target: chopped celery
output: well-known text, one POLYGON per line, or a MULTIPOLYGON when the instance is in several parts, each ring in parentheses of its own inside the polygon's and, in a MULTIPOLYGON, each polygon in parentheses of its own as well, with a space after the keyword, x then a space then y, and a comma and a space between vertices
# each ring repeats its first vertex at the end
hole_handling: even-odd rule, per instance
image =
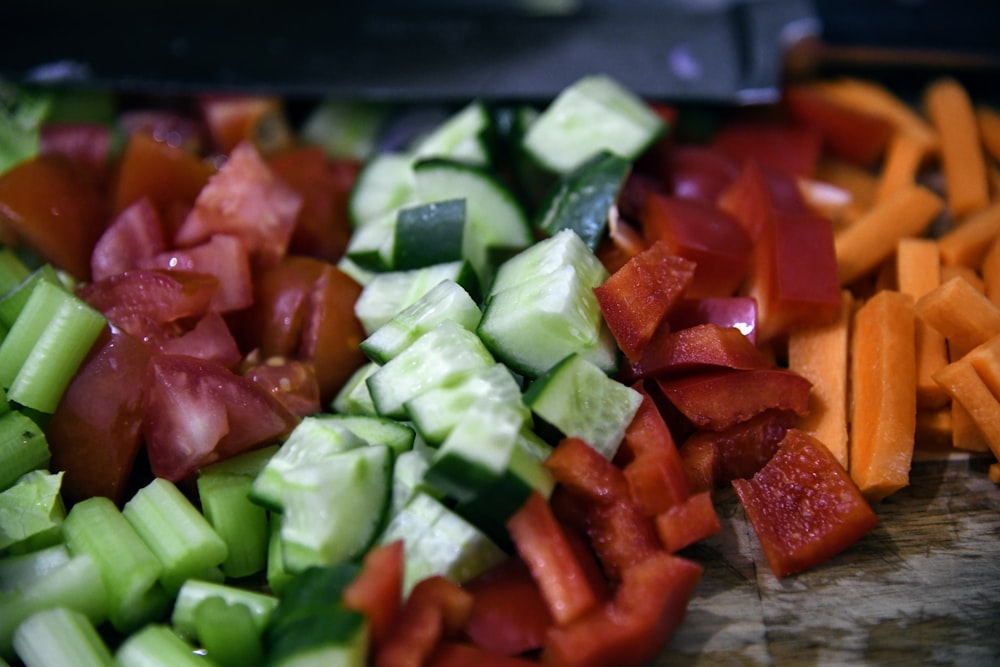
POLYGON ((4 295, 28 277, 31 272, 24 262, 9 248, 3 247, 0 250, 0 295, 4 295))
POLYGON ((171 617, 171 622, 175 630, 183 636, 194 638, 197 633, 196 610, 203 601, 212 597, 221 599, 230 605, 240 605, 246 607, 250 613, 258 632, 262 632, 278 603, 278 598, 268 594, 228 585, 194 580, 188 580, 179 590, 171 617))
POLYGON ((281 536, 281 514, 272 514, 270 517, 267 565, 266 570, 266 580, 271 591, 278 595, 283 595, 294 575, 285 566, 281 536))
POLYGON ((100 568, 90 555, 76 555, 64 564, 50 571, 48 575, 26 586, 16 594, 0 595, 0 656, 12 657, 12 637, 18 625, 35 612, 55 607, 63 607, 81 612, 97 626, 107 619, 109 607, 107 590, 103 582, 100 568))
POLYGON ((73 554, 89 554, 97 564, 108 592, 109 608, 108 612, 112 625, 121 632, 131 631, 158 616, 169 603, 169 599, 158 582, 164 566, 109 498, 94 497, 79 502, 71 508, 63 526, 66 542, 73 554))
POLYGON ((0 98, 0 175, 18 164, 31 158, 38 154, 40 147, 40 128, 49 111, 50 101, 49 96, 33 95, 19 90, 16 96, 17 105, 8 104, 9 100, 0 98))
POLYGON ((123 515, 162 564, 160 582, 168 593, 175 593, 187 579, 198 576, 210 568, 220 565, 227 556, 226 544, 196 507, 188 500, 172 482, 158 477, 135 493, 122 510, 123 515))
POLYGON ((9 289, 4 291, 0 297, 0 322, 9 329, 13 325, 38 282, 45 281, 57 286, 62 285, 57 270, 48 263, 33 271, 9 289))
POLYGON ((46 471, 34 470, 22 476, 15 485, 0 493, 0 552, 29 542, 35 548, 50 546, 60 541, 61 526, 66 515, 65 508, 60 495, 60 490, 63 473, 50 474, 46 471))
POLYGON ((24 309, 0 346, 1 353, 9 341, 22 349, 30 344, 30 349, 9 385, 8 398, 22 405, 44 412, 53 413, 65 389, 99 335, 108 326, 104 316, 81 299, 62 288, 41 281, 32 292, 24 309), (27 332, 36 334, 37 338, 27 339, 22 332, 15 336, 21 322, 28 316, 27 332), (33 316, 37 308, 43 313, 51 313, 39 330, 39 323, 33 316))
POLYGON ((227 577, 238 578, 253 575, 263 570, 266 565, 268 538, 268 522, 266 509, 250 500, 248 494, 254 479, 248 475, 213 472, 203 473, 198 478, 197 485, 203 513, 214 530, 226 544, 227 556, 221 564, 222 571, 227 577))
POLYGON ((195 610, 198 642, 206 652, 207 657, 222 667, 252 667, 263 662, 264 650, 260 632, 249 609, 240 603, 231 604, 218 597, 211 597, 203 600, 195 610))
POLYGON ((54 570, 69 562, 70 558, 69 552, 65 545, 60 543, 41 549, 0 559, 0 594, 22 590, 39 580, 45 577, 54 570))
POLYGON ((197 653, 194 647, 188 643, 167 626, 159 623, 151 623, 127 638, 118 649, 115 655, 116 667, 205 667, 214 664, 197 653))
POLYGON ((35 613, 21 624, 14 634, 13 643, 15 651, 27 667, 111 667, 113 658, 109 649, 90 620, 79 612, 60 607, 56 607, 35 613))
POLYGON ((43 431, 29 417, 18 411, 9 411, 0 416, 0 491, 6 490, 21 476, 31 471, 46 468, 50 461, 50 450, 43 431))

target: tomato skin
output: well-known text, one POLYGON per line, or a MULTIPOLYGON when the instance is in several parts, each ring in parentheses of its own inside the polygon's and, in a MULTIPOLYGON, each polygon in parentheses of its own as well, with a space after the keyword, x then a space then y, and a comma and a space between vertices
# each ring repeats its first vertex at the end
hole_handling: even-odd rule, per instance
POLYGON ((52 471, 65 471, 61 490, 67 502, 72 503, 94 496, 106 496, 119 505, 124 501, 130 475, 142 444, 141 423, 146 368, 152 353, 149 347, 124 332, 111 330, 100 339, 68 386, 45 431, 52 455, 52 471))
POLYGON ((318 413, 321 409, 319 386, 316 376, 315 367, 310 363, 279 357, 272 357, 264 361, 253 365, 243 370, 242 374, 260 385, 277 398, 292 414, 302 417, 318 413))
POLYGON ((147 370, 145 399, 143 405, 143 433, 152 470, 155 475, 176 482, 187 479, 203 466, 276 441, 291 431, 297 421, 274 397, 250 380, 235 374, 218 364, 183 355, 158 354, 153 357, 147 370))
POLYGON ((250 143, 244 142, 234 148, 221 168, 198 193, 193 208, 176 233, 173 240, 176 245, 182 247, 204 243, 215 235, 224 234, 240 238, 246 245, 255 265, 268 267, 276 265, 286 253, 293 229, 303 201, 302 196, 279 178, 250 143))
POLYGON ((106 226, 107 210, 103 198, 95 186, 81 178, 75 167, 63 157, 55 155, 40 155, 17 165, 0 176, 0 228, 28 244, 41 258, 66 271, 78 280, 90 280, 90 253, 106 226))
POLYGON ((790 428, 774 458, 752 478, 733 480, 733 486, 757 535, 774 575, 779 578, 813 567, 845 549, 872 530, 878 523, 878 518, 849 476, 822 443, 804 432, 790 428))
POLYGON ((638 359, 665 317, 688 288, 695 276, 696 267, 693 262, 672 253, 664 242, 658 241, 641 253, 632 258, 628 262, 594 290, 604 318, 620 347, 628 358, 633 361, 638 359))
POLYGON ((488 652, 508 656, 514 656, 540 648, 553 621, 550 611, 527 566, 518 558, 512 557, 463 585, 473 596, 474 600, 471 612, 463 633, 477 646, 488 652))
POLYGON ((119 213, 111 222, 96 242, 90 259, 92 279, 96 281, 136 268, 145 261, 167 250, 160 215, 147 197, 143 197, 119 213))
POLYGON ((160 351, 166 354, 180 354, 214 362, 231 369, 235 368, 243 359, 226 322, 218 312, 213 311, 207 313, 198 320, 192 328, 175 337, 165 339, 159 344, 160 351))

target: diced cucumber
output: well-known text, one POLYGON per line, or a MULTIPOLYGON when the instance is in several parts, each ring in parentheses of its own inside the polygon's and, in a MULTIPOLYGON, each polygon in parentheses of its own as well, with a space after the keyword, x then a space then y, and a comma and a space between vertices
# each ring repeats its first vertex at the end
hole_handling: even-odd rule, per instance
POLYGON ((373 272, 384 272, 392 269, 394 260, 393 255, 395 248, 396 216, 394 211, 373 219, 355 229, 352 234, 345 251, 345 257, 363 270, 373 272))
POLYGON ((453 321, 444 321, 418 339, 366 380, 376 409, 381 416, 401 419, 406 417, 405 404, 421 393, 430 389, 449 385, 457 381, 467 373, 487 368, 496 362, 478 336, 453 321))
POLYGON ((524 149, 539 163, 558 173, 568 173, 600 150, 608 150, 630 160, 635 159, 667 129, 665 123, 644 101, 610 77, 603 75, 592 75, 581 78, 563 90, 541 114, 529 129, 524 138, 524 149))
POLYGON ((366 334, 370 335, 393 318, 401 311, 414 303, 430 290, 444 280, 450 280, 462 286, 475 300, 480 293, 478 277, 468 262, 462 261, 442 264, 404 271, 392 271, 375 275, 365 286, 355 304, 355 313, 361 323, 366 334))
POLYGON ((631 167, 631 161, 609 152, 602 150, 563 177, 550 195, 535 222, 535 226, 549 235, 554 235, 564 229, 572 229, 591 250, 596 250, 607 231, 609 216, 631 167))
POLYGON ((413 428, 406 424, 393 420, 375 416, 359 415, 319 415, 322 421, 343 427, 370 445, 386 445, 396 457, 413 448, 416 435, 413 428))
POLYGON ((523 422, 530 420, 530 410, 523 404, 520 386, 508 368, 502 364, 496 364, 487 368, 469 374, 452 386, 435 388, 421 393, 406 403, 404 407, 415 427, 425 441, 434 445, 443 442, 468 409, 477 401, 490 401, 506 405, 520 412, 523 422))
POLYGON ((306 416, 299 422, 278 450, 269 460, 254 480, 249 493, 251 500, 273 511, 281 512, 284 508, 284 492, 289 483, 287 478, 290 472, 297 468, 311 466, 340 452, 366 446, 366 442, 347 429, 317 416, 306 416))
POLYGON ((533 245, 504 262, 498 269, 488 291, 487 300, 497 293, 554 272, 566 266, 572 266, 583 285, 589 288, 597 287, 609 277, 607 270, 593 252, 574 231, 568 229, 557 232, 552 236, 533 245))
POLYGON ((464 197, 418 204, 400 209, 396 217, 391 267, 396 270, 414 269, 463 259, 465 231, 467 225, 466 202, 464 197))
POLYGON ((401 207, 417 201, 415 183, 413 175, 413 156, 403 153, 380 153, 371 158, 361 170, 353 187, 349 202, 349 212, 354 227, 362 227, 372 221, 393 213, 401 207))
POLYGON ((376 101, 364 101, 333 99, 324 99, 312 110, 303 123, 300 132, 301 139, 310 144, 321 146, 329 157, 363 160, 374 154, 377 137, 391 109, 389 104, 376 101))
POLYGON ((570 353, 578 353, 587 357, 607 372, 611 372, 617 367, 618 351, 613 337, 602 333, 605 326, 594 292, 581 281, 573 265, 566 265, 549 273, 494 294, 487 304, 477 332, 492 353, 515 371, 529 377, 538 377, 570 353))
POLYGON ((392 454, 385 445, 370 445, 324 458, 310 465, 292 469, 287 474, 282 496, 284 507, 281 526, 281 540, 284 565, 291 572, 299 572, 311 566, 339 563, 359 556, 371 544, 384 524, 390 497, 392 465, 392 454))
POLYGON ((525 401, 536 415, 566 436, 581 438, 610 460, 616 453, 626 430, 642 400, 642 395, 637 391, 607 376, 604 371, 580 356, 573 354, 564 359, 545 374, 530 384, 524 395, 525 401))
POLYGON ((394 464, 389 514, 390 520, 419 492, 427 493, 437 498, 435 492, 424 484, 424 475, 429 465, 429 461, 433 451, 425 447, 419 447, 403 453, 397 457, 394 464))
POLYGON ((464 239, 463 254, 476 270, 481 282, 487 285, 493 270, 491 251, 508 252, 523 249, 534 241, 525 213, 510 189, 489 170, 445 158, 428 158, 416 161, 413 168, 418 195, 422 201, 437 201, 459 198, 466 199, 467 223, 464 239))
POLYGON ((388 362, 425 333, 444 321, 452 320, 470 331, 475 331, 482 316, 482 311, 466 290, 453 280, 445 279, 432 288, 411 305, 405 308, 361 342, 361 348, 369 358, 380 364, 388 362))
POLYGON ((492 121, 491 116, 485 104, 478 100, 470 103, 461 109, 418 142, 413 151, 418 158, 435 157, 446 157, 478 165, 487 165, 491 162, 489 150, 489 135, 492 130, 492 121))
POLYGON ((366 415, 373 416, 377 414, 367 386, 367 378, 378 369, 379 365, 373 362, 369 362, 358 368, 351 376, 332 401, 331 406, 336 413, 347 415, 366 415))

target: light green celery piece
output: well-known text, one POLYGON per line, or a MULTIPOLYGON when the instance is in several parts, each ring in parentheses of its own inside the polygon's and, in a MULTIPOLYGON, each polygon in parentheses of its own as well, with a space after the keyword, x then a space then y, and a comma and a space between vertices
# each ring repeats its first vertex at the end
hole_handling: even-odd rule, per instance
POLYGON ((0 295, 4 295, 28 277, 31 272, 25 263, 9 248, 3 247, 0 250, 0 295))
POLYGON ((0 323, 9 329, 17 318, 38 282, 45 281, 57 286, 62 284, 58 273, 55 268, 48 264, 44 264, 30 273, 9 289, 0 294, 0 323))
POLYGON ((24 475, 11 487, 0 494, 0 552, 30 540, 37 546, 49 546, 59 542, 61 526, 65 517, 65 508, 60 495, 60 490, 63 472, 51 474, 46 471, 35 470, 24 475))
POLYGON ((268 533, 267 510, 250 499, 248 495, 253 482, 253 476, 220 472, 203 473, 198 476, 197 485, 203 513, 214 530, 225 543, 227 548, 227 556, 220 566, 226 577, 239 578, 249 576, 262 571, 266 565, 268 533))
POLYGON ((278 514, 271 514, 269 527, 270 531, 266 572, 266 578, 269 589, 277 595, 283 595, 289 584, 294 578, 294 574, 289 571, 285 564, 283 554, 283 547, 281 537, 281 530, 282 516, 278 514))
POLYGON ((89 554, 98 565, 108 596, 109 605, 108 614, 112 625, 120 631, 127 632, 133 630, 156 617, 162 610, 157 607, 162 601, 164 608, 169 600, 159 581, 164 566, 110 499, 103 497, 93 497, 77 503, 71 508, 63 525, 64 538, 72 554, 89 554))
POLYGON ((27 585, 18 592, 0 595, 0 657, 13 658, 12 640, 15 630, 26 619, 36 612, 56 607, 68 608, 81 612, 97 627, 108 618, 109 605, 107 591, 102 578, 100 568, 91 556, 85 554, 72 557, 69 561, 49 571, 47 575, 27 585))
POLYGON ((39 580, 47 576, 54 570, 69 562, 71 557, 65 544, 60 543, 41 549, 0 559, 0 594, 22 590, 39 580))
POLYGON ((50 460, 50 450, 43 431, 32 419, 18 411, 9 411, 0 416, 0 492, 7 489, 26 473, 48 467, 50 460))
POLYGON ((0 380, 4 386, 8 386, 8 399, 48 414, 54 411, 65 389, 98 336, 107 324, 105 317, 81 299, 62 288, 41 280, 32 292, 21 313, 0 345, 0 380), (8 380, 9 372, 6 363, 15 363, 16 374, 8 380), (10 358, 4 357, 9 350, 10 358))
POLYGON ((261 663, 264 653, 262 636, 249 609, 240 603, 231 604, 218 597, 211 597, 202 601, 195 610, 198 643, 205 650, 207 657, 223 667, 242 667, 261 663))
POLYGON ((113 660, 111 651, 98 633, 92 622, 80 612, 61 607, 57 607, 35 613, 23 622, 15 632, 13 639, 14 650, 27 667, 111 667, 113 660))
POLYGON ((0 174, 37 155, 40 148, 40 127, 50 108, 50 100, 48 96, 32 95, 22 92, 18 96, 18 105, 13 108, 5 108, 0 104, 0 174))
POLYGON ((171 617, 171 625, 181 636, 193 638, 197 635, 196 610, 203 601, 210 598, 218 598, 230 605, 241 605, 248 609, 258 632, 263 632, 272 613, 278 603, 277 596, 229 585, 193 580, 189 580, 179 590, 171 617))
POLYGON ((151 623, 125 639, 115 654, 115 667, 208 667, 215 664, 195 652, 195 647, 183 639, 165 624, 151 623))
POLYGON ((162 564, 160 581, 167 593, 175 593, 187 579, 198 576, 203 572, 221 564, 227 556, 227 545, 204 516, 172 482, 161 478, 156 478, 133 495, 121 511, 123 515, 162 564))

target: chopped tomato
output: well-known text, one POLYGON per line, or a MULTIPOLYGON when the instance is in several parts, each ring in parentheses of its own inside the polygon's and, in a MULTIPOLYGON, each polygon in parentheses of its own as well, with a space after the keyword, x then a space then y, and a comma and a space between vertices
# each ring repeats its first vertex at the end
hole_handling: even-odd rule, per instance
POLYGON ((467 620, 473 604, 472 595, 441 575, 435 575, 417 582, 404 603, 385 641, 374 657, 374 667, 422 667, 433 652, 439 641, 444 638, 457 638, 467 620))
POLYGON ((12 168, 0 175, 0 227, 9 235, 28 244, 42 259, 69 273, 78 280, 90 280, 90 253, 106 225, 107 209, 98 188, 82 179, 71 163, 61 156, 51 155, 39 155, 12 168))
POLYGON ((138 133, 147 134, 157 141, 185 151, 193 155, 202 154, 206 140, 206 129, 202 123, 191 117, 177 112, 165 109, 138 109, 123 111, 119 117, 119 125, 127 136, 138 133))
POLYGON ((244 369, 242 374, 263 387, 278 399, 289 411, 298 416, 306 416, 319 413, 321 409, 319 385, 316 377, 315 366, 310 363, 279 357, 272 357, 244 369))
POLYGON ((151 359, 146 378, 147 387, 143 409, 143 431, 153 474, 175 482, 188 478, 203 466, 278 440, 289 433, 297 422, 296 418, 265 390, 251 380, 235 374, 218 364, 182 355, 158 354, 151 359))
POLYGON ((542 646, 547 632, 553 623, 553 618, 545 599, 527 566, 520 558, 512 556, 463 585, 472 594, 474 601, 469 618, 463 632, 473 644, 491 653, 512 656, 536 650, 542 646))
POLYGON ((96 123, 58 123, 44 125, 41 130, 40 141, 40 153, 60 155, 72 162, 87 182, 103 187, 108 172, 111 137, 111 130, 107 125, 96 123))
POLYGON ((635 256, 594 290, 604 318, 624 354, 633 361, 639 358, 667 314, 693 281, 696 270, 694 262, 672 253, 665 243, 658 241, 646 250, 635 256))
POLYGON ((345 589, 343 595, 343 603, 348 608, 363 613, 367 619, 370 645, 376 653, 385 642, 402 606, 404 570, 404 544, 402 540, 396 540, 387 544, 374 547, 365 555, 361 571, 345 589))
POLYGON ((214 276, 217 280, 218 288, 211 302, 210 309, 224 313, 244 309, 253 303, 252 271, 248 249, 245 242, 239 237, 218 233, 205 242, 191 247, 166 251, 140 263, 143 268, 200 273, 214 276))
POLYGON ((202 97, 198 102, 214 148, 221 153, 230 154, 240 143, 247 142, 253 145, 261 154, 270 155, 289 148, 293 141, 284 113, 283 103, 278 98, 241 95, 213 95, 202 97))
POLYGON ((651 662, 668 642, 684 618, 689 600, 703 572, 702 567, 691 561, 661 552, 625 570, 613 600, 602 607, 566 626, 555 628, 551 631, 542 655, 542 662, 553 667, 603 667, 607 665, 622 667, 638 667, 651 662))
POLYGON ((192 328, 175 337, 167 338, 160 343, 160 350, 167 354, 181 354, 214 362, 231 369, 240 363, 242 356, 225 320, 218 312, 212 311, 201 317, 192 328))
POLYGON ((278 155, 269 161, 270 166, 280 178, 298 192, 303 197, 303 203, 296 220, 289 246, 289 252, 318 258, 330 262, 336 262, 342 257, 349 241, 351 229, 348 213, 348 197, 360 168, 359 162, 347 160, 330 161, 320 147, 302 147, 278 155))
POLYGON ((177 232, 173 240, 179 246, 192 246, 205 242, 215 235, 224 234, 240 238, 246 245, 254 262, 260 266, 275 266, 286 253, 293 229, 303 201, 300 194, 279 179, 250 143, 242 143, 234 149, 222 167, 199 192, 193 208, 177 232))
POLYGON ((751 479, 734 480, 733 485, 760 542, 771 569, 778 578, 813 567, 845 549, 872 530, 878 523, 878 518, 849 476, 823 444, 804 432, 791 428, 772 460, 751 479))
POLYGON ((119 213, 96 242, 90 259, 92 280, 100 280, 128 270, 138 268, 141 264, 166 250, 166 244, 160 215, 147 197, 142 197, 119 213))
POLYGON ((147 346, 126 333, 112 330, 93 349, 66 389, 46 429, 46 436, 52 455, 52 470, 65 471, 61 489, 67 502, 72 503, 94 496, 104 496, 119 504, 124 501, 130 475, 142 443, 141 424, 146 368, 152 352, 147 346))

